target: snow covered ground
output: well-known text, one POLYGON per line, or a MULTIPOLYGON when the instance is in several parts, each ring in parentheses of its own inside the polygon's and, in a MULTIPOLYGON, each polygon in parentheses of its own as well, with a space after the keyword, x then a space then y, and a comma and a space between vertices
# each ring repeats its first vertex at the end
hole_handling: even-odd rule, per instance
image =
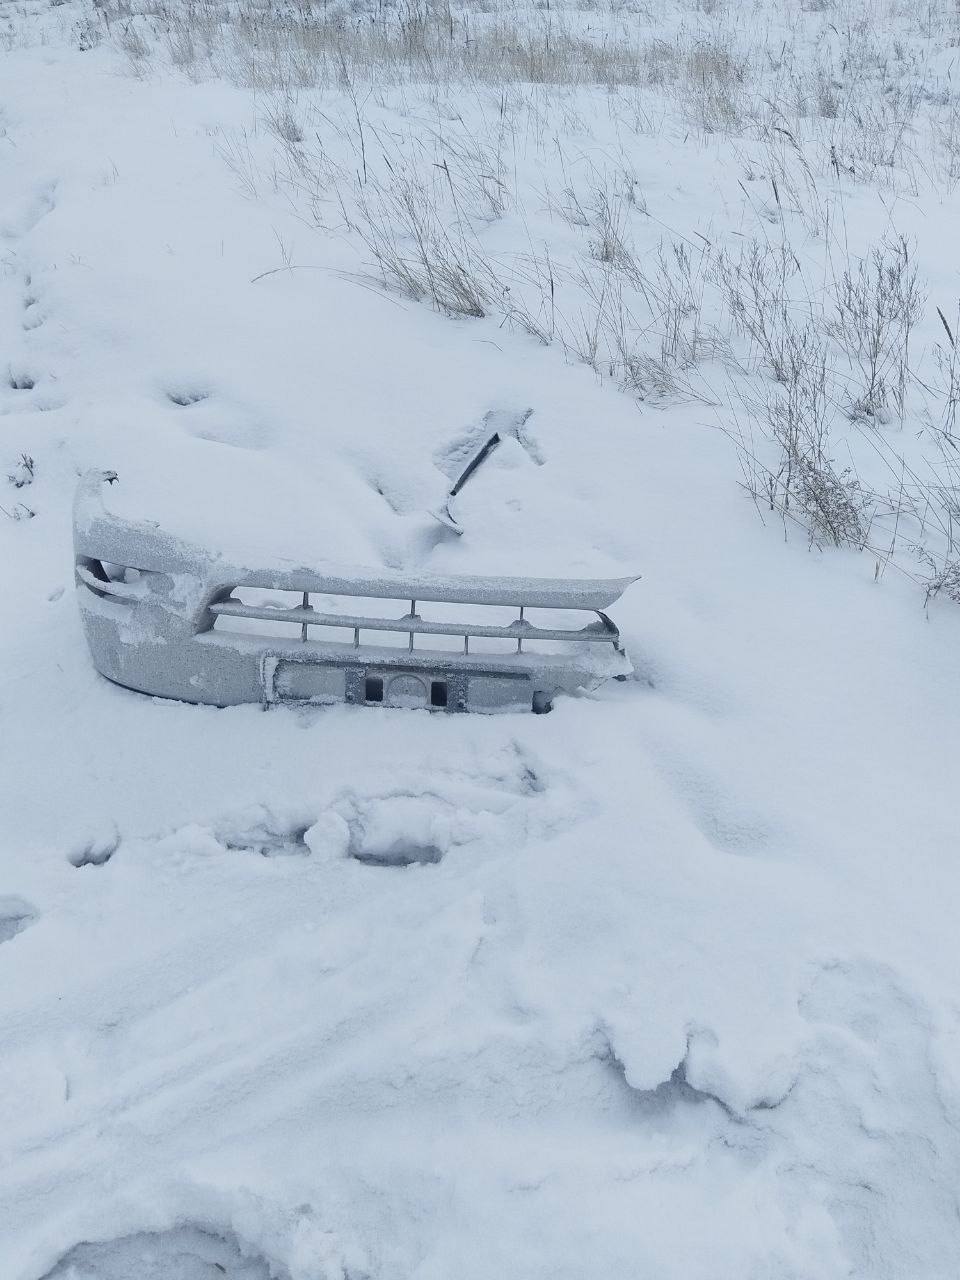
MULTIPOLYGON (((609 1275, 664 1280, 948 1280, 960 1256, 960 1028, 956 782, 960 717, 960 609, 944 590, 924 609, 923 552, 942 570, 953 552, 911 509, 876 502, 861 549, 812 546, 801 521, 756 518, 735 441, 756 430, 762 466, 779 465, 747 388, 776 386, 740 331, 717 343, 720 287, 702 305, 707 350, 663 351, 631 387, 622 358, 577 359, 573 334, 597 280, 596 176, 629 167, 643 198, 625 202, 632 256, 650 264, 661 241, 731 245, 790 231, 810 297, 827 289, 830 235, 810 230, 811 203, 780 215, 749 127, 705 131, 665 98, 657 124, 626 128, 637 99, 602 88, 530 89, 499 152, 505 204, 454 237, 481 277, 480 253, 504 271, 476 317, 451 316, 377 282, 368 217, 389 205, 391 172, 434 169, 507 113, 495 93, 418 83, 263 88, 172 51, 144 18, 102 21, 101 6, 25 2, 0 9, 0 647, 0 1275, 3 1280, 598 1280, 609 1275), (90 667, 74 598, 70 513, 77 475, 94 466, 119 472, 111 504, 230 553, 469 573, 641 576, 615 611, 637 679, 557 704, 552 715, 448 716, 398 710, 201 708, 150 700, 103 682, 90 667), (430 514, 448 485, 443 462, 490 408, 529 408, 530 449, 507 440, 458 500, 464 538, 441 538, 430 514), (516 317, 530 301, 545 255, 556 265, 560 316, 541 342, 516 317), (438 862, 378 865, 397 843, 442 854, 438 862), (568 202, 581 174, 586 226, 568 202)), ((878 403, 838 416, 834 448, 878 494, 891 456, 920 472, 950 434, 942 339, 958 298, 955 183, 932 141, 868 182, 836 163, 831 197, 858 255, 884 235, 906 235, 926 295, 912 335, 917 370, 901 405, 892 379, 878 403)), ((902 86, 923 82, 914 132, 942 127, 956 49, 943 26, 883 10, 860 32, 905 48, 902 86)), ((773 17, 737 10, 729 20, 760 47, 780 47, 773 17)), ((431 192, 491 191, 486 154, 431 192)), ((813 49, 839 13, 791 12, 813 49)), ((631 14, 573 13, 593 34, 631 14)), ((670 9, 673 32, 721 18, 670 9)), ((690 300, 675 313, 692 346, 690 300)))

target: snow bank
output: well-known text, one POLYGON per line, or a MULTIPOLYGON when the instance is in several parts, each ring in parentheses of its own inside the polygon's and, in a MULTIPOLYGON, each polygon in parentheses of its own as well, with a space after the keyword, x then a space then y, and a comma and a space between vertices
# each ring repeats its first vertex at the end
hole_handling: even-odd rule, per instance
POLYGON ((30 519, 3 520, 0 981, 0 1271, 6 1279, 256 1280, 645 1277, 675 1280, 951 1277, 960 1245, 956 968, 955 753, 960 717, 960 618, 942 607, 925 617, 913 585, 848 552, 823 557, 762 527, 738 490, 736 457, 700 408, 643 409, 559 355, 490 321, 459 323, 356 284, 357 247, 304 228, 278 201, 244 199, 215 146, 215 130, 251 125, 251 96, 226 84, 123 77, 107 48, 77 51, 51 14, 46 44, 2 53, 0 349, 12 375, 0 387, 4 463, 31 456, 30 519), (615 614, 638 675, 541 716, 448 717, 401 711, 196 708, 150 701, 104 683, 89 668, 73 598, 69 524, 76 475, 94 465, 121 472, 124 514, 159 520, 243 559, 266 555, 446 572, 589 576, 643 573, 615 614), (463 539, 440 541, 429 513, 449 484, 440 465, 490 407, 530 406, 538 454, 504 448, 462 496, 463 539), (314 269, 275 272, 278 234, 314 269))

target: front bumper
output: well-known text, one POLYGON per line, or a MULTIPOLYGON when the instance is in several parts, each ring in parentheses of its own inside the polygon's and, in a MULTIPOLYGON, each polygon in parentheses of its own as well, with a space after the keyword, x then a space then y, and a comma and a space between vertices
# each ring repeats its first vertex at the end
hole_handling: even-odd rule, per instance
POLYGON ((547 709, 555 694, 593 688, 606 679, 632 672, 615 627, 604 611, 634 579, 566 580, 405 575, 386 571, 266 567, 254 569, 232 563, 163 532, 157 525, 113 517, 103 505, 103 486, 117 479, 111 472, 92 472, 81 480, 74 509, 74 543, 78 600, 91 655, 98 672, 118 684, 150 695, 212 705, 291 702, 410 706, 448 712, 547 709), (345 597, 364 602, 410 599, 410 612, 396 618, 361 612, 323 612, 313 607, 312 595, 345 597), (520 616, 506 626, 444 617, 425 618, 416 610, 424 601, 437 606, 431 613, 448 613, 453 605, 519 607, 520 616), (585 610, 597 619, 579 630, 530 624, 524 609, 585 610), (240 596, 250 590, 296 593, 292 606, 246 603, 240 596), (228 627, 268 623, 279 635, 244 634, 228 627), (491 643, 508 646, 512 652, 479 652, 477 647, 491 643), (401 649, 381 642, 387 634, 403 636, 401 649), (337 640, 315 640, 317 627, 337 640))

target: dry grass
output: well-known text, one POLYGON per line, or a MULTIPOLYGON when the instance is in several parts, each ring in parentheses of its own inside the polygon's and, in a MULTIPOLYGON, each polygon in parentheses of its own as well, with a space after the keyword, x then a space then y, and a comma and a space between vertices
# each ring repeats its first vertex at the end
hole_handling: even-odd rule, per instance
POLYGON ((946 198, 960 178, 960 107, 950 79, 937 69, 937 57, 960 43, 960 6, 914 8, 898 0, 827 0, 801 8, 772 0, 761 10, 715 0, 681 8, 678 0, 651 0, 647 7, 418 3, 353 7, 315 1, 97 0, 90 17, 121 49, 136 75, 164 65, 193 78, 218 74, 257 91, 276 155, 266 168, 257 138, 223 134, 217 145, 248 196, 266 184, 320 229, 347 229, 381 285, 457 318, 492 319, 552 344, 643 400, 731 403, 744 482, 760 508, 804 529, 814 545, 868 548, 887 561, 905 549, 925 566, 931 597, 955 594, 953 537, 958 475, 952 456, 960 383, 954 303, 947 307, 937 348, 914 341, 928 309, 912 246, 893 223, 873 244, 851 237, 851 192, 889 209, 905 198, 946 198), (703 155, 722 144, 739 171, 749 228, 719 237, 656 226, 634 169, 635 157, 664 136, 703 155), (879 432, 910 423, 938 452, 931 466, 919 465, 879 432), (856 445, 880 466, 871 483, 836 458, 856 445), (613 123, 619 149, 612 153, 593 140, 593 115, 602 108, 613 123), (511 219, 513 251, 505 253, 494 229, 511 219), (557 230, 542 231, 544 211, 557 230))

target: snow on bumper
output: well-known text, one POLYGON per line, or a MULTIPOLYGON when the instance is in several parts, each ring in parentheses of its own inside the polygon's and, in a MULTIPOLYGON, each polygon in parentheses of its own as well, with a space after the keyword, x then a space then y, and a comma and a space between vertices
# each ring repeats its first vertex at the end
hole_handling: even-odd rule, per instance
POLYGON ((572 580, 398 574, 390 571, 241 566, 167 534, 155 524, 116 518, 103 506, 104 485, 116 481, 114 472, 87 473, 78 487, 74 515, 75 564, 79 603, 90 650, 97 671, 114 682, 150 695, 221 706, 253 702, 354 702, 452 711, 547 710, 554 694, 592 688, 606 679, 632 672, 616 628, 604 612, 634 579, 572 580), (578 628, 530 623, 525 610, 586 611, 596 619, 578 628), (477 621, 478 606, 519 608, 519 615, 509 623, 477 621), (469 605, 470 618, 422 617, 417 607, 425 602, 441 606, 430 613, 449 614, 450 606, 469 605), (315 609, 312 596, 357 600, 350 612, 315 609), (409 612, 397 617, 363 610, 396 600, 409 600, 409 612), (259 592, 287 593, 288 602, 250 600, 259 592))

